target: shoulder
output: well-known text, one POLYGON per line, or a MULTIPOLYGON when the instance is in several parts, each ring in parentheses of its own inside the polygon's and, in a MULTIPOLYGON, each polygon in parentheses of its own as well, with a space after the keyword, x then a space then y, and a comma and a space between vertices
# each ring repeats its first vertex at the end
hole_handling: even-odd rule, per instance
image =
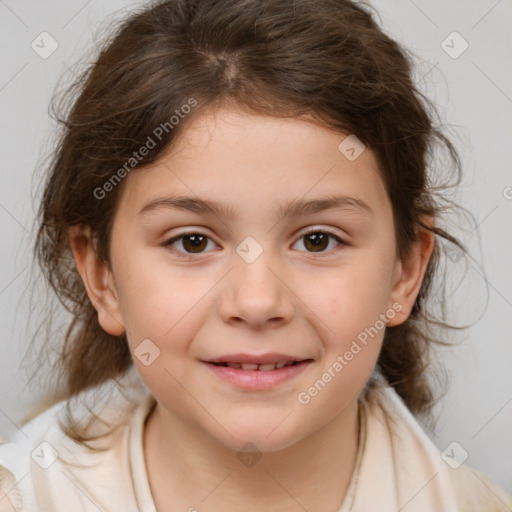
MULTIPOLYGON (((62 408, 62 404, 57 404, 45 411, 19 429, 9 441, 4 439, 0 440, 0 512, 11 511, 13 510, 17 512, 25 509, 26 501, 30 502, 33 491, 33 484, 30 477, 31 469, 31 461, 38 461, 34 456, 38 447, 43 448, 43 440, 52 439, 55 435, 51 428, 55 423, 58 412, 62 408), (27 496, 26 500, 21 499, 23 494, 27 496)), ((46 445, 50 446, 47 440, 46 445)), ((52 444, 56 444, 53 440, 52 444)))
MULTIPOLYGON (((375 387, 367 390, 362 401, 368 408, 380 444, 387 443, 388 447, 387 451, 391 453, 390 463, 395 469, 395 479, 397 483, 409 481, 416 478, 420 482, 431 477, 432 482, 429 488, 432 495, 434 483, 437 488, 437 494, 448 498, 446 510, 456 509, 460 512, 512 512, 512 496, 485 474, 465 464, 455 468, 446 463, 438 446, 427 435, 418 418, 412 414, 393 388, 377 378, 375 387)), ((387 452, 382 449, 376 451, 380 454, 387 452)))
POLYGON ((483 473, 467 465, 463 465, 458 468, 450 470, 451 479, 457 502, 461 512, 480 512, 485 510, 487 512, 507 512, 512 510, 512 496, 510 495, 496 483, 483 473))
POLYGON ((22 505, 20 492, 16 485, 16 483, 13 475, 7 468, 0 464, 0 512, 17 512, 21 510, 22 505))
POLYGON ((66 510, 91 510, 92 502, 101 502, 104 506, 118 501, 126 504, 125 510, 131 510, 131 494, 125 487, 131 487, 128 459, 129 427, 133 413, 147 394, 145 389, 126 390, 118 388, 117 384, 109 381, 68 400, 63 400, 40 414, 21 427, 9 441, 0 443, 0 512, 14 511, 33 512, 47 511, 58 512, 66 510), (72 420, 83 424, 91 424, 87 434, 99 437, 89 443, 95 450, 75 441, 60 428, 59 422, 66 424, 68 408, 72 415, 72 420))

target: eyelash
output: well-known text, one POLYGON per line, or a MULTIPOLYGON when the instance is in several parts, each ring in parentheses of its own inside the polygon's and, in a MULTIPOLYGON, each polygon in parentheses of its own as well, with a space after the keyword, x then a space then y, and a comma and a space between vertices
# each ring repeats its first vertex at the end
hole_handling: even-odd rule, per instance
MULTIPOLYGON (((299 240, 309 235, 314 234, 320 233, 325 234, 334 239, 340 244, 332 250, 328 251, 321 251, 317 253, 308 251, 300 251, 303 252, 308 252, 311 254, 323 254, 334 251, 335 252, 342 249, 343 247, 349 245, 337 235, 332 232, 324 230, 315 229, 305 233, 301 235, 298 239, 299 240)), ((211 240, 209 237, 199 232, 191 232, 187 233, 184 233, 173 237, 164 242, 163 246, 170 248, 174 252, 180 257, 189 258, 195 255, 205 254, 203 253, 185 253, 177 250, 171 247, 173 243, 185 237, 194 235, 198 235, 203 236, 209 240, 211 240)))

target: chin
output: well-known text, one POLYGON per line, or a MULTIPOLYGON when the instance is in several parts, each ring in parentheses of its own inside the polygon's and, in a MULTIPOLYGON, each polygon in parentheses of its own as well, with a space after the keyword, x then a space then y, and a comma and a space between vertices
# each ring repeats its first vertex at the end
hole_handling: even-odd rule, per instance
POLYGON ((300 435, 296 432, 291 432, 290 429, 283 426, 276 427, 278 423, 274 423, 270 429, 266 423, 260 424, 254 422, 250 425, 225 425, 232 437, 224 431, 221 437, 215 436, 216 441, 237 453, 254 452, 265 453, 281 451, 289 447, 302 439, 300 435))

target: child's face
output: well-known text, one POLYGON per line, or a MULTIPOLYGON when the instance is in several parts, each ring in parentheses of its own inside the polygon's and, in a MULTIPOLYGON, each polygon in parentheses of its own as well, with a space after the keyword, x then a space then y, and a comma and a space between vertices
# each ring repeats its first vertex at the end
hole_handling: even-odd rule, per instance
MULTIPOLYGON (((164 410, 236 450, 250 441, 263 451, 284 448, 323 428, 341 412, 352 410, 376 362, 384 335, 383 320, 390 325, 401 323, 412 303, 401 304, 398 279, 401 269, 396 254, 392 209, 372 153, 368 149, 352 162, 337 147, 346 137, 299 119, 277 119, 222 109, 214 116, 197 117, 171 152, 159 164, 133 171, 128 177, 115 218, 111 242, 112 281, 120 310, 111 310, 125 329, 138 371, 164 410), (224 380, 230 369, 213 371, 211 360, 234 354, 261 356, 270 353, 285 354, 284 359, 310 360, 302 364, 300 371, 272 385, 265 380, 257 387, 255 370, 234 370, 235 381, 224 380), (151 202, 177 195, 221 203, 233 213, 232 217, 174 209, 163 203, 141 212, 151 202), (356 198, 367 207, 347 202, 341 207, 283 218, 277 210, 293 201, 308 201, 329 196, 356 198), (197 233, 205 238, 182 238, 166 246, 171 237, 197 233), (324 237, 304 237, 308 231, 324 233, 324 237), (341 245, 326 232, 340 237, 348 245, 341 245)), ((273 375, 290 374, 290 370, 272 370, 273 375)))

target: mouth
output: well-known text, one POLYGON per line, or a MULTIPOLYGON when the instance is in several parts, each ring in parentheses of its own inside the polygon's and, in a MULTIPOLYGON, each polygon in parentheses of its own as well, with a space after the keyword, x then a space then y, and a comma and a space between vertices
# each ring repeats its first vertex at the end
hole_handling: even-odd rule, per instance
POLYGON ((225 362, 208 362, 216 366, 227 367, 238 369, 256 371, 270 371, 290 366, 294 366, 304 361, 311 361, 311 359, 298 361, 298 360, 281 361, 272 363, 264 363, 260 364, 256 363, 225 362))
POLYGON ((213 375, 235 388, 248 391, 261 391, 274 389, 297 377, 315 361, 310 358, 306 359, 285 354, 268 354, 262 355, 234 354, 202 362, 205 366, 211 370, 213 375))

